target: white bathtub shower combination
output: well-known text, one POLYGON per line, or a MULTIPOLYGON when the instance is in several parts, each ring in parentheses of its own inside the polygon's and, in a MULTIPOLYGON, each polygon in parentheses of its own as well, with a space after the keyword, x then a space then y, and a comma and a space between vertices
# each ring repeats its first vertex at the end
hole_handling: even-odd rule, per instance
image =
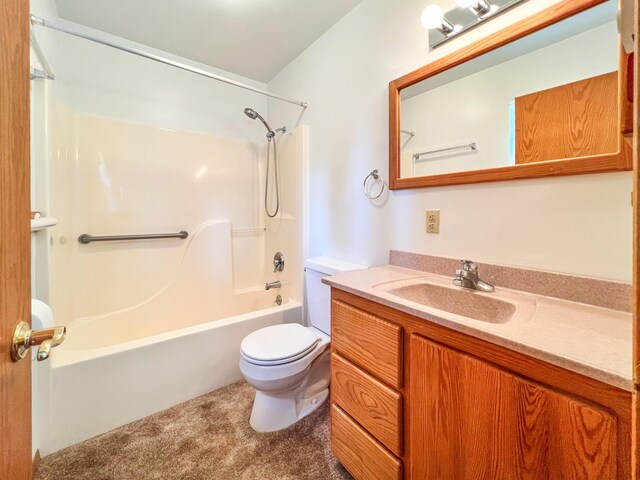
POLYGON ((66 341, 54 351, 47 369, 49 389, 45 414, 38 417, 47 419, 38 447, 44 455, 242 379, 239 367, 239 347, 243 337, 263 326, 303 321, 302 292, 302 175, 305 154, 306 130, 302 127, 281 139, 281 183, 283 212, 275 219, 263 218, 257 192, 263 175, 259 149, 244 148, 244 156, 258 163, 248 175, 237 164, 248 160, 233 157, 233 145, 223 145, 219 160, 207 140, 187 136, 193 157, 213 156, 209 164, 200 160, 189 165, 190 171, 182 173, 174 158, 176 147, 163 158, 153 157, 158 171, 138 185, 146 158, 132 160, 126 156, 129 139, 118 144, 118 134, 131 127, 139 143, 181 142, 181 133, 90 117, 80 129, 80 164, 62 166, 53 174, 53 205, 62 221, 59 229, 51 234, 51 301, 58 323, 68 325, 66 341), (80 234, 136 233, 136 224, 159 225, 154 231, 172 231, 183 226, 190 231, 187 240, 178 239, 80 244, 74 239, 80 234), (170 208, 166 198, 159 199, 159 207, 143 194, 158 180, 163 188, 173 181, 175 192, 187 196, 180 200, 181 208, 170 208), (88 148, 91 132, 112 129, 104 145, 88 148), (273 274, 272 255, 280 249, 286 256, 285 272, 273 274), (236 181, 236 185, 190 186, 208 172, 211 183, 236 181), (265 291, 263 282, 281 280, 282 289, 265 291), (238 172, 233 179, 224 178, 227 160, 238 172), (229 200, 227 219, 208 220, 212 214, 219 218, 229 200), (73 203, 73 194, 87 199, 82 203, 73 203), (203 198, 210 187, 213 199, 203 198), (127 195, 135 201, 127 205, 127 195), (82 161, 94 164, 82 167, 82 161), (101 188, 92 188, 92 180, 101 188), (101 153, 93 156, 91 148, 101 153))

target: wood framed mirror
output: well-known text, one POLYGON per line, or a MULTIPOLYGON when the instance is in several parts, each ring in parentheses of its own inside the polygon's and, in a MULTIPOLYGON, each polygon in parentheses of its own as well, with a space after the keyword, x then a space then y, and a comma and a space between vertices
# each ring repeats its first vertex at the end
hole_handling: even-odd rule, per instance
POLYGON ((390 151, 389 182, 390 189, 400 189, 628 170, 632 169, 633 95, 633 57, 624 48, 616 26, 618 5, 616 0, 564 0, 549 8, 390 82, 389 87, 389 147, 390 151))

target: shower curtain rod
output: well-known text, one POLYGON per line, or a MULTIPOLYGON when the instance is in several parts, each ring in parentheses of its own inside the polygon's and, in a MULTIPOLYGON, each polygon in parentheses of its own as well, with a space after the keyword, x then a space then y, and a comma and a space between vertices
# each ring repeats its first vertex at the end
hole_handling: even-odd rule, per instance
POLYGON ((151 53, 146 52, 139 48, 123 45, 110 40, 102 39, 73 27, 64 25, 54 21, 31 15, 31 24, 46 27, 91 41, 152 60, 206 77, 215 80, 283 101, 294 104, 306 109, 308 105, 307 103, 287 98, 214 74, 202 69, 195 67, 151 53))

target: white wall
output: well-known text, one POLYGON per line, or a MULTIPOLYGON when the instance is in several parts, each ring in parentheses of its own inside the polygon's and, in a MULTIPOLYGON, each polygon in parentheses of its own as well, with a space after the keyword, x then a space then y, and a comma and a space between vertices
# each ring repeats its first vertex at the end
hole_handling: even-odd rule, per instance
MULTIPOLYGON (((412 137, 402 136, 402 177, 409 177, 504 166, 515 163, 515 158, 510 159, 510 103, 518 97, 618 70, 618 36, 615 22, 610 22, 535 51, 498 64, 412 97, 401 100, 401 128, 415 131, 416 135, 412 137), (475 152, 460 150, 446 154, 426 156, 414 162, 412 157, 413 153, 473 142, 477 142, 478 148, 475 152), (413 165, 413 171, 403 168, 413 165)), ((610 96, 612 102, 616 102, 615 89, 610 96)))
MULTIPOLYGON (((388 249, 396 249, 627 281, 631 280, 631 174, 627 172, 397 191, 392 192, 378 204, 366 200, 362 193, 362 181, 369 171, 377 167, 384 176, 388 176, 388 81, 398 77, 552 4, 554 0, 532 0, 433 51, 428 51, 428 33, 420 24, 420 14, 425 5, 424 0, 365 0, 289 65, 269 83, 269 88, 309 102, 309 107, 303 114, 277 101, 269 101, 269 120, 276 124, 301 122, 310 126, 310 255, 322 254, 371 265, 388 263, 388 249), (437 236, 424 233, 425 209, 441 209, 441 233, 437 236)), ((446 11, 454 1, 440 1, 446 11)))

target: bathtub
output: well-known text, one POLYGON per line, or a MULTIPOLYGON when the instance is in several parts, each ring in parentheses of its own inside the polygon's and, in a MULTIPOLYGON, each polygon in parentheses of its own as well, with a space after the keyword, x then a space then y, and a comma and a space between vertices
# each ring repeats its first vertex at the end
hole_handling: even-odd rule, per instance
POLYGON ((47 424, 42 426, 41 454, 45 455, 222 387, 242 379, 239 367, 239 350, 242 339, 255 329, 282 323, 303 322, 302 304, 290 298, 291 282, 282 275, 283 285, 279 290, 265 291, 263 284, 240 290, 234 289, 231 244, 232 235, 231 224, 225 221, 212 221, 204 224, 194 230, 184 245, 179 266, 166 284, 150 297, 130 307, 77 319, 67 324, 67 334, 64 343, 54 349, 49 362, 37 365, 38 373, 48 376, 47 424), (279 294, 285 299, 279 307, 273 303, 279 294))
MULTIPOLYGON (((195 324, 169 330, 170 322, 154 322, 149 318, 141 318, 136 310, 110 315, 102 315, 74 322, 68 327, 67 342, 56 349, 49 367, 50 389, 48 433, 40 451, 45 455, 222 387, 242 379, 239 367, 239 345, 245 336, 258 328, 283 323, 302 322, 302 305, 290 299, 279 306, 273 306, 273 292, 256 291, 234 296, 234 302, 239 309, 252 310, 198 324, 195 317, 183 316, 181 321, 195 324), (114 322, 125 326, 127 321, 135 323, 135 328, 113 328, 114 322), (122 332, 129 331, 131 338, 126 338, 122 332), (119 332, 110 336, 104 332, 119 332)), ((223 310, 226 315, 230 307, 226 306, 223 310)))

